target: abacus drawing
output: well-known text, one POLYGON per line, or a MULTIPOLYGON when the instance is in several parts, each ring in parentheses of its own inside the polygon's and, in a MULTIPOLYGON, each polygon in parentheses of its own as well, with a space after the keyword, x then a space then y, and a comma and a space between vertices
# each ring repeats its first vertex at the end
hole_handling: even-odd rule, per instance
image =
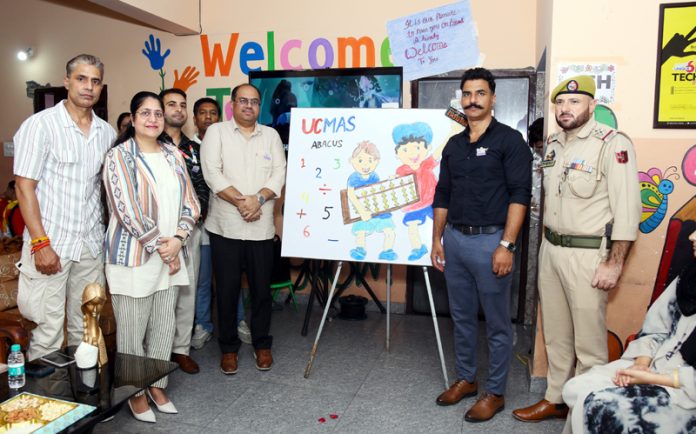
MULTIPOLYGON (((355 189, 355 194, 360 202, 373 217, 382 214, 395 211, 408 205, 419 201, 420 199, 414 175, 412 174, 406 176, 389 179, 361 187, 355 189)), ((343 223, 347 225, 360 220, 360 216, 354 205, 350 203, 347 189, 342 189, 340 193, 343 223)))

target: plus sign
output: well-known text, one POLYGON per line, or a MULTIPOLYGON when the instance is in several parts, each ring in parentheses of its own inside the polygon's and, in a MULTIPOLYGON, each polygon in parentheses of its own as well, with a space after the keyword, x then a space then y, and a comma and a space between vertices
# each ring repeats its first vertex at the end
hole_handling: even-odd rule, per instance
POLYGON ((301 212, 295 213, 299 216, 300 220, 303 216, 308 215, 302 211, 304 210, 302 209, 299 211, 301 212))

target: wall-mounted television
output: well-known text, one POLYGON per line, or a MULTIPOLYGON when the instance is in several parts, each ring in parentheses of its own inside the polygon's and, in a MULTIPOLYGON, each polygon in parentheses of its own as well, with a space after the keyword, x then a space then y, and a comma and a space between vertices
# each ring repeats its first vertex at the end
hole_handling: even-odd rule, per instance
POLYGON ((403 82, 403 72, 401 67, 375 67, 371 68, 348 68, 313 70, 249 71, 249 82, 261 91, 261 104, 258 122, 277 129, 287 150, 291 108, 296 107, 355 108, 401 108, 403 100, 402 90, 403 82))

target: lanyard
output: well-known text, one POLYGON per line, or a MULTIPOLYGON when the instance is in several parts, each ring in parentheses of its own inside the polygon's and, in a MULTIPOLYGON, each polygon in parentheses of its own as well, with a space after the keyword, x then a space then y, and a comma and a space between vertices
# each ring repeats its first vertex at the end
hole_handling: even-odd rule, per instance
POLYGON ((194 150, 191 144, 188 145, 191 156, 190 157, 184 152, 180 149, 179 150, 179 151, 185 159, 191 160, 193 164, 198 164, 197 158, 194 152, 194 150))

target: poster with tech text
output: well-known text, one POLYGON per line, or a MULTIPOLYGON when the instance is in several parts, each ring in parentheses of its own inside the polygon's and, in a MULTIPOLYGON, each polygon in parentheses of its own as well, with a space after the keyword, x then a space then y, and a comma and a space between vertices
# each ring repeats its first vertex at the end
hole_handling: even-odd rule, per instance
POLYGON ((387 22, 387 28, 394 64, 403 67, 405 80, 411 80, 475 66, 481 62, 476 29, 469 2, 466 0, 397 19, 387 22))
POLYGON ((282 255, 288 257, 419 265, 431 265, 430 258, 432 230, 432 204, 442 151, 449 138, 462 130, 461 126, 445 116, 445 110, 421 109, 352 109, 296 108, 292 110, 288 153, 283 232, 282 255))
POLYGON ((659 39, 657 65, 654 115, 654 128, 696 128, 696 2, 664 4, 660 6, 659 31, 659 39))

